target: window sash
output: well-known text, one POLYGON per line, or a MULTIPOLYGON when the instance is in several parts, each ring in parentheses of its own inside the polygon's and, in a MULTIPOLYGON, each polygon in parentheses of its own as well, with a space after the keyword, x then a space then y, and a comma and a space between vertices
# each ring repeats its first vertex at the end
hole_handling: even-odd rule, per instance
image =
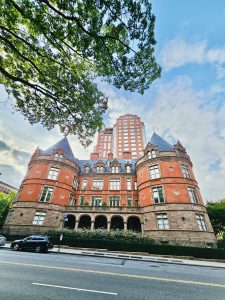
POLYGON ((207 231, 207 228, 205 220, 203 215, 196 215, 197 225, 198 223, 199 230, 203 231, 207 231))
POLYGON ((188 192, 191 203, 198 203, 198 199, 197 194, 195 188, 191 187, 188 187, 188 192))
POLYGON ((51 198, 53 191, 53 187, 44 187, 42 191, 41 197, 40 198, 40 202, 49 202, 51 198))
POLYGON ((32 222, 33 225, 43 225, 43 224, 45 217, 46 213, 40 212, 36 212, 32 222))
POLYGON ((59 173, 59 168, 51 167, 49 171, 47 179, 56 180, 59 173))
POLYGON ((82 189, 85 189, 87 186, 87 179, 83 179, 82 184, 82 189))
POLYGON ((102 197, 100 196, 92 196, 92 206, 101 206, 102 204, 102 197))
POLYGON ((120 190, 120 179, 111 179, 110 182, 110 189, 113 190, 120 190))
POLYGON ((80 196, 80 205, 84 205, 85 201, 85 196, 80 196))
POLYGON ((131 179, 127 179, 126 182, 127 190, 131 190, 132 188, 131 179))
POLYGON ((113 207, 117 206, 120 206, 120 197, 118 196, 111 196, 109 197, 110 201, 110 206, 115 206, 113 207))
POLYGON ((189 170, 187 165, 181 164, 181 168, 183 176, 186 178, 190 178, 191 177, 190 174, 189 170))
POLYGON ((154 187, 156 188, 152 188, 152 194, 153 200, 155 204, 163 203, 165 202, 164 198, 163 191, 162 187, 154 187))
POLYGON ((93 188, 97 188, 95 189, 101 188, 102 189, 103 188, 103 184, 104 184, 103 180, 95 179, 93 181, 93 188))
POLYGON ((160 178, 160 174, 158 165, 153 165, 155 166, 152 166, 149 168, 150 172, 150 176, 152 180, 153 179, 160 178))
POLYGON ((157 221, 158 229, 163 229, 161 230, 168 229, 169 229, 169 225, 168 218, 167 214, 158 214, 156 215, 157 221))

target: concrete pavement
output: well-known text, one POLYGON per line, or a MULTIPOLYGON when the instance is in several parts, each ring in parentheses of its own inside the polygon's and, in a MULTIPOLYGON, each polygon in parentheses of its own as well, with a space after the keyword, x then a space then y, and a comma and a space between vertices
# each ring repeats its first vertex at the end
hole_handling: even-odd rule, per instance
MULTIPOLYGON (((75 248, 64 246, 58 247, 60 246, 53 246, 55 247, 48 252, 74 255, 91 256, 99 257, 112 258, 131 260, 137 261, 163 263, 161 262, 172 264, 186 265, 195 266, 209 267, 220 268, 225 268, 225 262, 221 261, 197 259, 191 259, 180 257, 174 257, 162 256, 152 255, 145 253, 126 252, 108 251, 105 249, 91 249, 75 248)), ((10 247, 10 243, 6 243, 5 247, 10 247)))

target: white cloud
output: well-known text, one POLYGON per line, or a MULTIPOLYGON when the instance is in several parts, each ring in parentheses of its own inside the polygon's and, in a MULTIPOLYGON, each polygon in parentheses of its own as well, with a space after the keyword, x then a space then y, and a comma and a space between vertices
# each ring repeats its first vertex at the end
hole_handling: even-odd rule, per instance
POLYGON ((165 137, 169 142, 174 143, 178 138, 186 148, 194 165, 194 170, 205 200, 216 200, 224 197, 225 159, 225 103, 218 108, 210 100, 212 96, 216 97, 215 88, 213 95, 206 91, 197 91, 193 89, 191 80, 187 77, 180 77, 166 84, 162 84, 159 89, 155 105, 144 114, 143 118, 147 126, 148 132, 153 125, 159 134, 165 137), (146 120, 150 120, 149 124, 146 120))
POLYGON ((168 71, 172 69, 178 68, 187 64, 193 63, 198 64, 211 64, 215 65, 216 70, 218 78, 225 78, 225 69, 223 65, 225 62, 225 46, 218 48, 208 48, 206 41, 195 41, 193 42, 187 41, 181 38, 175 38, 167 42, 167 43, 161 52, 161 59, 162 65, 165 71, 168 71))

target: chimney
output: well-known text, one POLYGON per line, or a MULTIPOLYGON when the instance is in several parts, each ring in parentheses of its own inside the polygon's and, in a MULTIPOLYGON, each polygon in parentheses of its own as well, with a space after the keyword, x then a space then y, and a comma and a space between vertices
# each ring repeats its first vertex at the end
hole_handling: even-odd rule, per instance
POLYGON ((99 160, 99 153, 94 153, 94 152, 90 154, 90 160, 99 160))
POLYGON ((113 153, 108 153, 108 160, 113 160, 113 153))
POLYGON ((123 159, 132 159, 132 153, 129 151, 124 151, 123 154, 123 159))

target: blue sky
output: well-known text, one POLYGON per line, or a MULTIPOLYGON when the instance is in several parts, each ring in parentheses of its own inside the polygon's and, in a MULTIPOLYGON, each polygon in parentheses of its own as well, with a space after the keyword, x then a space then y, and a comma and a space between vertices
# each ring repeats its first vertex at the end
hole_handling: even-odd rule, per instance
MULTIPOLYGON (((156 49, 156 57, 163 69, 161 78, 156 80, 151 87, 143 96, 136 93, 131 93, 116 89, 111 86, 102 83, 100 87, 109 97, 109 108, 103 119, 107 126, 111 126, 119 115, 130 113, 138 114, 145 123, 148 140, 152 134, 153 128, 161 135, 171 143, 175 143, 178 139, 185 146, 194 165, 194 170, 205 201, 215 201, 225 197, 224 183, 225 173, 225 41, 224 37, 225 19, 225 4, 224 0, 213 1, 209 0, 188 1, 172 0, 152 0, 153 11, 156 17, 155 34, 157 42, 156 49)), ((57 128, 49 132, 40 125, 31 126, 19 113, 12 114, 12 107, 3 88, 0 89, 0 164, 1 180, 18 187, 24 175, 30 155, 38 145, 43 149, 47 148, 57 141, 62 137, 57 128)), ((92 149, 94 144, 87 149, 83 149, 77 141, 76 137, 70 135, 69 139, 76 157, 85 159, 89 157, 89 153, 92 149)))

